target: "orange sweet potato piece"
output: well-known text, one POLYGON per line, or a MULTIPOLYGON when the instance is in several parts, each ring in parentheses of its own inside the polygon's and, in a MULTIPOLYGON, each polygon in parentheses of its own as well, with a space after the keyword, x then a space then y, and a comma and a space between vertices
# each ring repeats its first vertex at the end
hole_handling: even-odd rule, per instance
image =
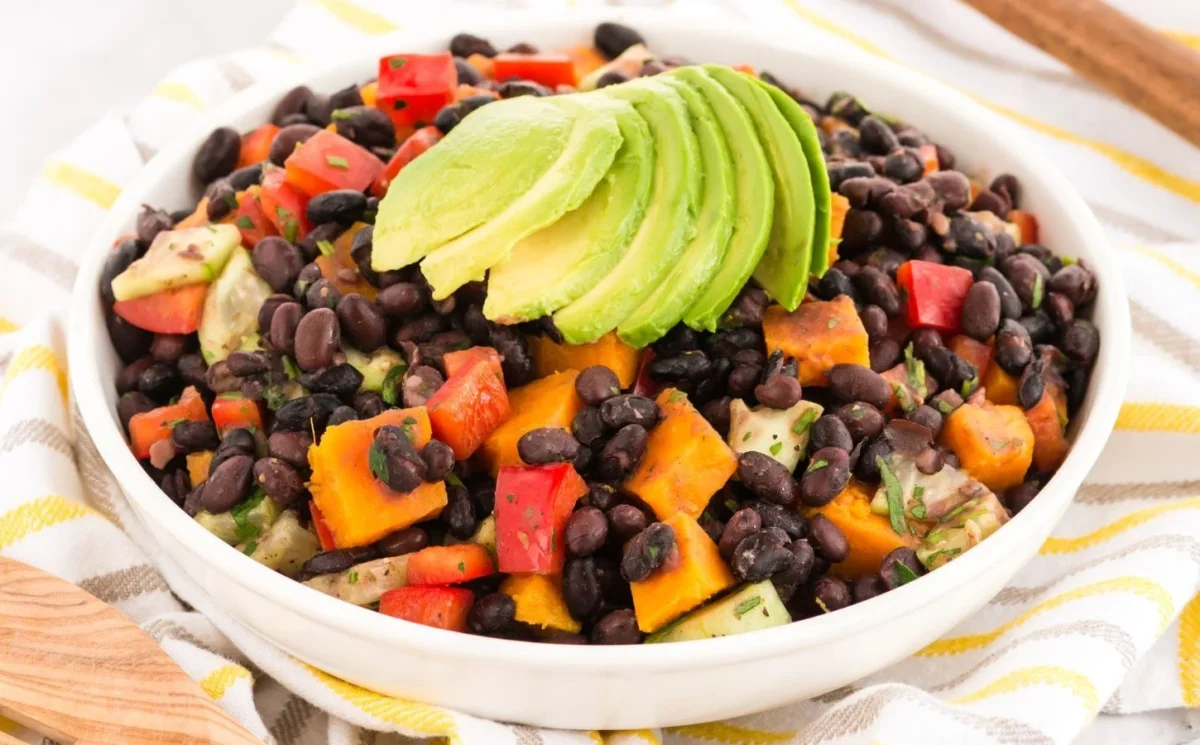
POLYGON ((534 429, 545 427, 554 427, 570 431, 573 419, 583 405, 575 392, 574 383, 579 373, 573 369, 548 376, 508 393, 511 416, 490 434, 480 449, 484 461, 494 477, 503 466, 524 465, 517 452, 517 443, 521 436, 534 429))
POLYGON ((571 369, 581 371, 590 366, 603 365, 610 368, 617 376, 622 389, 627 388, 635 381, 640 355, 639 351, 619 340, 614 332, 610 332, 596 341, 581 345, 559 344, 544 336, 529 336, 528 341, 537 377, 544 377, 553 373, 571 369))
POLYGON ((1061 387, 1055 383, 1047 381, 1042 398, 1034 407, 1024 413, 1034 437, 1033 463, 1040 473, 1049 474, 1055 471, 1061 464, 1069 448, 1066 438, 1066 427, 1068 420, 1068 413, 1066 397, 1061 387))
POLYGON ((959 459, 965 471, 993 491, 999 493, 1021 483, 1032 462, 1034 446, 1034 434, 1021 409, 1015 406, 997 405, 984 401, 980 404, 964 404, 948 416, 940 435, 940 443, 951 448, 959 459))
POLYGON ((959 334, 951 338, 947 345, 949 349, 974 366, 981 376, 988 369, 992 354, 992 347, 963 334, 959 334))
POLYGON ((581 80, 589 74, 607 64, 607 60, 593 45, 576 45, 565 50, 566 56, 571 59, 575 67, 577 79, 581 80))
POLYGON ((467 59, 468 63, 477 69, 485 79, 495 79, 495 71, 492 59, 481 54, 472 54, 467 59))
POLYGON ((849 578, 878 573, 883 558, 893 550, 903 547, 915 548, 918 543, 917 538, 908 534, 900 535, 894 532, 887 516, 876 514, 871 511, 870 504, 875 490, 860 481, 852 480, 834 500, 815 510, 835 524, 846 536, 850 548, 846 561, 833 565, 833 571, 840 576, 849 578))
POLYGON ((678 512, 664 522, 674 530, 676 545, 659 569, 647 579, 630 585, 638 626, 644 633, 652 633, 735 583, 735 579, 719 553, 717 546, 699 525, 695 518, 682 512, 678 512))
POLYGON ((582 625, 570 615, 562 594, 562 579, 560 575, 526 574, 511 574, 501 584, 499 591, 512 597, 516 606, 515 620, 544 629, 576 633, 580 631, 582 625))
POLYGON ((853 301, 844 295, 830 301, 803 303, 796 311, 790 312, 778 305, 770 305, 765 314, 762 323, 768 354, 778 350, 797 359, 799 367, 799 382, 805 386, 827 386, 827 372, 836 364, 849 364, 870 365, 867 334, 856 311, 853 301))
POLYGON ((1039 242, 1039 228, 1036 216, 1031 213, 1017 209, 1012 209, 1008 215, 1008 220, 1019 228, 1021 234, 1021 238, 1017 245, 1021 245, 1039 242))
POLYGON ((363 105, 369 107, 374 108, 376 103, 377 97, 378 85, 377 81, 372 81, 361 86, 359 90, 360 96, 363 101, 363 105))
POLYGON ((377 428, 389 424, 410 428, 413 445, 420 450, 429 440, 432 434, 429 419, 424 407, 389 410, 368 420, 352 421, 330 427, 325 431, 319 444, 309 449, 309 460, 312 471, 310 490, 338 548, 367 545, 392 532, 438 515, 448 502, 445 482, 426 483, 406 494, 394 492, 374 477, 369 467, 368 454, 377 428))
POLYGON ((661 415, 660 423, 650 432, 644 455, 637 469, 625 484, 625 489, 639 497, 652 508, 659 519, 664 521, 681 512, 695 519, 700 515, 711 498, 728 480, 737 469, 737 457, 720 435, 690 403, 685 393, 668 387, 660 393, 657 400, 661 415))
POLYGON ((361 229, 370 226, 362 222, 355 222, 352 226, 340 235, 333 243, 333 254, 323 253, 316 258, 316 263, 321 268, 322 277, 332 282, 343 295, 357 293, 372 301, 376 298, 379 291, 362 276, 350 253, 354 237, 361 229))
POLYGON ((987 368, 982 380, 982 386, 984 387, 986 400, 997 405, 1015 405, 1017 401, 1017 392, 1019 380, 1006 372, 992 361, 987 368))
POLYGON ((190 453, 186 457, 186 461, 189 477, 193 487, 198 485, 207 479, 212 459, 215 453, 211 450, 206 450, 190 453))
POLYGON ((271 123, 265 123, 242 137, 237 168, 245 167, 266 160, 269 154, 270 145, 281 127, 271 123))
POLYGON ((840 194, 834 192, 831 196, 830 235, 828 266, 838 261, 838 247, 842 237, 846 215, 850 207, 848 199, 840 194))

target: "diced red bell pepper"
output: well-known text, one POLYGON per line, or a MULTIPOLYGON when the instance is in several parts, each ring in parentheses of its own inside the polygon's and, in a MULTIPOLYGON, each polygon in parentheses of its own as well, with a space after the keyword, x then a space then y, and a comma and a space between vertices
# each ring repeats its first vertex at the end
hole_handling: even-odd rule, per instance
POLYGON ((134 326, 157 333, 168 334, 190 334, 198 329, 208 288, 208 284, 197 284, 162 291, 154 294, 114 303, 113 309, 116 314, 134 326))
POLYGON ((936 146, 932 144, 925 144, 918 147, 918 153, 921 159, 923 166, 923 174, 926 175, 938 171, 940 167, 940 163, 937 152, 936 146))
POLYGON ((457 371, 426 403, 434 437, 448 444, 452 449, 457 460, 465 460, 471 456, 493 431, 512 414, 502 374, 494 368, 490 360, 477 359, 457 371))
POLYGON ((190 386, 183 391, 179 402, 134 415, 129 421, 129 432, 132 451, 137 459, 149 458, 151 446, 160 441, 170 438, 173 427, 181 421, 206 421, 208 416, 203 399, 194 387, 190 386))
POLYGON ((213 402, 211 410, 213 422, 219 433, 223 436, 228 432, 240 428, 253 429, 259 432, 263 431, 263 425, 261 411, 256 400, 247 398, 237 393, 220 394, 213 402))
POLYGON ((268 218, 263 208, 260 196, 261 189, 259 185, 252 185, 239 195, 238 208, 233 224, 241 231, 242 245, 252 249, 262 238, 279 234, 274 225, 268 218))
POLYGON ((281 127, 271 123, 265 123, 242 137, 237 168, 249 166, 266 160, 269 154, 270 145, 281 127))
POLYGON ((500 469, 497 479, 494 511, 497 535, 497 552, 500 571, 507 573, 557 574, 562 571, 565 558, 565 527, 578 499, 588 491, 588 486, 569 463, 542 466, 507 466, 500 469))
POLYGON ((431 123, 439 110, 453 101, 453 94, 458 82, 452 54, 446 52, 435 54, 400 54, 385 56, 380 59, 375 107, 387 112, 397 127, 409 125, 421 127, 431 123))
POLYGON ((286 180, 286 172, 283 168, 272 167, 265 171, 262 178, 260 195, 263 211, 281 236, 290 242, 295 243, 304 237, 313 228, 305 213, 310 197, 286 180))
POLYGON ((642 353, 632 393, 636 395, 654 399, 663 387, 649 374, 648 367, 656 355, 655 351, 650 347, 646 347, 642 353))
POLYGON ((310 197, 332 190, 349 189, 362 192, 371 185, 383 170, 384 165, 380 159, 370 152, 335 132, 322 129, 298 147, 285 161, 286 177, 289 183, 310 197))
POLYGON ((471 362, 482 359, 490 363, 494 371, 501 372, 501 358, 497 351, 491 347, 475 346, 468 349, 446 353, 443 357, 443 367, 447 376, 452 376, 471 362))
POLYGON ((897 272, 897 281, 907 294, 907 318, 911 328, 928 327, 947 333, 957 333, 960 327, 961 310, 967 292, 974 281, 971 272, 964 268, 913 259, 901 265, 897 272))
POLYGON ((1021 239, 1019 243, 1022 245, 1034 243, 1035 244, 1039 242, 1039 228, 1037 219, 1035 215, 1029 212, 1017 209, 1011 209, 1008 214, 1008 221, 1018 226, 1021 233, 1021 239))
POLYGON ((407 164, 437 143, 443 136, 440 130, 433 126, 427 126, 416 131, 404 141, 371 186, 371 193, 375 196, 382 198, 385 194, 390 183, 407 164))
POLYGON ((496 569, 488 549, 478 544, 469 543, 449 546, 431 546, 416 552, 410 556, 407 566, 407 582, 409 586, 439 586, 457 584, 493 574, 496 569))
POLYGON ((314 500, 310 500, 309 505, 312 526, 319 540, 322 550, 327 552, 336 550, 337 547, 330 529, 314 500))
POLYGON ((512 78, 532 81, 553 89, 560 84, 573 86, 577 85, 575 62, 568 56, 563 54, 518 54, 502 53, 493 58, 495 79, 503 81, 512 78))
POLYGON ((428 626, 454 631, 465 632, 467 628, 467 618, 474 601, 474 595, 470 590, 450 587, 417 587, 407 586, 386 592, 380 597, 379 612, 385 615, 428 626))

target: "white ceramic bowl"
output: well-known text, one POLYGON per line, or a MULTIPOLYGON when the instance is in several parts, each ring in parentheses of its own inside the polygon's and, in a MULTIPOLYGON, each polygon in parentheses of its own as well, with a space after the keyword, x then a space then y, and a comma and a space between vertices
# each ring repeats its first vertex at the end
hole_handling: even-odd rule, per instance
POLYGON ((486 717, 550 727, 615 729, 686 724, 741 715, 827 692, 894 663, 947 632, 992 597, 1036 550, 1062 515, 1111 431, 1125 385, 1130 331, 1121 276, 1099 225, 1066 179, 1020 139, 1009 125, 952 90, 885 62, 819 48, 797 49, 771 31, 625 11, 601 18, 540 12, 458 22, 364 42, 351 58, 309 69, 298 78, 254 86, 212 112, 205 122, 164 149, 123 193, 88 251, 78 276, 70 323, 70 376, 88 429, 137 512, 164 549, 228 614, 288 652, 337 676, 369 688, 486 717), (1043 242, 1057 252, 1089 260, 1101 282, 1094 320, 1103 334, 1100 354, 1067 461, 1034 502, 995 535, 959 559, 912 584, 834 614, 751 634, 689 643, 605 648, 529 644, 448 632, 403 622, 338 601, 275 573, 230 548, 196 524, 163 495, 129 452, 115 413, 114 379, 120 365, 105 332, 96 286, 104 258, 117 235, 129 232, 142 202, 180 209, 198 197, 189 176, 192 156, 212 127, 227 124, 245 132, 265 120, 281 95, 300 81, 326 92, 375 76, 378 56, 388 52, 444 50, 452 33, 465 29, 488 36, 502 46, 526 39, 547 49, 588 41, 598 20, 625 20, 643 33, 652 49, 706 62, 749 63, 774 73, 819 101, 836 89, 853 92, 875 109, 906 119, 955 151, 968 170, 987 177, 1006 170, 1021 179, 1023 204, 1038 214, 1043 242))

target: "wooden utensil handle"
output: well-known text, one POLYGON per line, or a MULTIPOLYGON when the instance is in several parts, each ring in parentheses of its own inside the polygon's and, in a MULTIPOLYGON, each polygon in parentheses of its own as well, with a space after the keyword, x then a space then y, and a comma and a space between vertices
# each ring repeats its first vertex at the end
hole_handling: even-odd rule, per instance
POLYGON ((965 0, 968 4, 1011 32, 1069 65, 1083 76, 1103 87, 1200 147, 1200 55, 1182 44, 1150 28, 1098 0, 965 0))

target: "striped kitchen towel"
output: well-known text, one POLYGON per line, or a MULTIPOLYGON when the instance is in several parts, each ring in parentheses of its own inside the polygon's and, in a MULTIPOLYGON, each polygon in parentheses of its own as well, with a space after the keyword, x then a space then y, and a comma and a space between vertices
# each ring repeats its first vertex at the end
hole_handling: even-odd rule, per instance
MULTIPOLYGON (((69 403, 62 316, 81 249, 124 185, 172 135, 250 83, 375 35, 419 24, 418 3, 383 0, 309 0, 296 6, 264 46, 173 70, 128 117, 106 116, 47 163, 17 217, 0 234, 0 367, 0 465, 9 480, 0 497, 0 553, 70 579, 134 618, 213 697, 257 735, 274 743, 406 742, 436 737, 465 745, 585 743, 1069 743, 1080 735, 1104 742, 1089 725, 1100 713, 1115 742, 1177 743, 1190 738, 1185 709, 1200 705, 1200 464, 1195 456, 1200 438, 1200 264, 1200 182, 1200 152, 952 0, 781 0, 642 2, 670 13, 738 16, 793 33, 798 43, 825 44, 833 54, 882 56, 950 83, 1006 118, 1071 178, 1111 234, 1127 275, 1135 329, 1133 374, 1116 430, 1099 463, 1054 535, 1007 589, 950 635, 884 672, 821 698, 738 720, 653 731, 606 733, 548 732, 490 722, 435 707, 374 694, 304 665, 263 642, 219 612, 143 535, 69 403)), ((1200 48, 1200 4, 1118 1, 1124 9, 1200 48)), ((604 6, 599 0, 497 0, 495 5, 552 8, 604 6)))

